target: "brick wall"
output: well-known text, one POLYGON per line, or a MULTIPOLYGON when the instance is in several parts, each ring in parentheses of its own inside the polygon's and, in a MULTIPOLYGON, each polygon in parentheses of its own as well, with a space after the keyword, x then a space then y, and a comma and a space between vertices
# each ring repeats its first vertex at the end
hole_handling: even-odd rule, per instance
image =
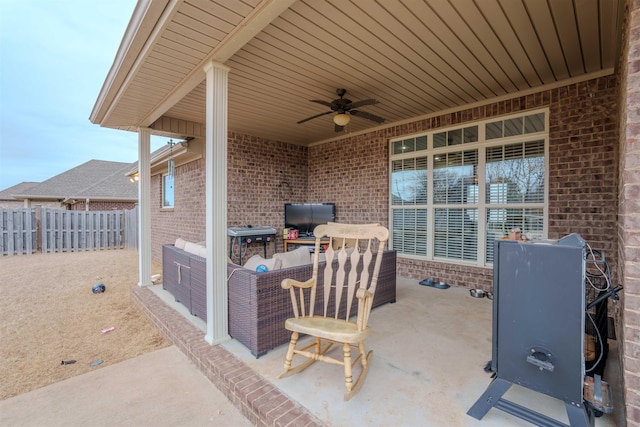
MULTIPOLYGON (((228 226, 269 225, 281 230, 283 225, 283 205, 287 202, 336 202, 336 220, 346 222, 379 222, 388 226, 389 139, 419 132, 546 106, 550 109, 549 238, 557 238, 576 231, 596 249, 604 250, 613 270, 616 265, 617 136, 616 127, 617 102, 615 77, 605 77, 422 120, 307 148, 260 138, 230 133, 228 159, 228 226)), ((161 177, 153 176, 152 183, 153 259, 160 261, 162 244, 174 241, 178 237, 194 241, 204 241, 205 217, 204 162, 199 160, 176 168, 175 209, 161 210, 161 177)), ((490 289, 492 282, 491 269, 398 258, 398 274, 417 279, 432 277, 454 285, 490 289)), ((249 247, 249 255, 260 252, 262 248, 256 245, 249 247)))
POLYGON ((205 168, 203 159, 195 161, 176 167, 174 182, 174 208, 162 208, 162 175, 153 175, 151 181, 151 221, 153 225, 151 234, 152 246, 152 257, 154 261, 161 262, 162 256, 162 244, 175 242, 178 237, 194 242, 200 242, 205 240, 206 197, 205 188, 205 168))
MULTIPOLYGON (((380 222, 388 226, 388 187, 389 183, 388 142, 391 138, 535 108, 548 107, 550 111, 549 186, 549 238, 558 238, 570 233, 578 233, 596 249, 603 250, 614 269, 616 258, 616 243, 617 112, 616 77, 606 77, 426 119, 355 137, 350 137, 309 149, 309 198, 319 201, 336 201, 338 221, 380 222)), ((470 267, 434 262, 410 260, 398 258, 398 271, 400 275, 417 279, 435 278, 454 285, 490 289, 492 282, 492 270, 485 268, 470 267)))
MULTIPOLYGON (((279 251, 283 251, 281 233, 284 224, 284 204, 290 202, 305 202, 308 171, 307 160, 307 147, 273 141, 262 138, 230 133, 228 159, 228 206, 227 219, 229 226, 271 226, 277 229, 276 239, 279 251)), ((253 254, 264 255, 262 244, 255 244, 243 249, 243 263, 253 254)), ((267 244, 267 258, 273 255, 273 244, 267 244)), ((232 257, 237 263, 237 246, 232 257)))
POLYGON ((382 131, 348 138, 322 145, 309 148, 309 175, 308 196, 309 202, 336 202, 336 221, 340 222, 375 223, 379 222, 386 225, 388 221, 389 155, 388 138, 382 131))
MULTIPOLYGON (((126 202, 104 201, 89 201, 89 211, 99 211, 122 210, 129 210, 135 208, 138 202, 126 202)), ((69 210, 80 211, 86 210, 86 201, 77 201, 76 203, 69 205, 64 206, 69 206, 69 210)))
POLYGON ((21 200, 17 200, 13 199, 15 200, 0 200, 0 208, 16 209, 23 208, 25 203, 21 200))
MULTIPOLYGON (((2 200, 4 201, 0 201, 0 208, 6 208, 13 209, 24 208, 24 200, 16 200, 12 201, 6 200, 2 200)), ((61 207, 60 202, 54 201, 31 201, 30 207, 35 207, 40 206, 50 208, 60 209, 61 207)))
POLYGON ((610 77, 561 88, 553 93, 550 105, 550 144, 549 155, 550 165, 549 182, 550 186, 549 203, 549 238, 557 238, 569 233, 578 233, 590 243, 593 248, 603 250, 608 258, 617 252, 616 242, 617 160, 617 104, 616 78, 610 77))
POLYGON ((623 301, 623 325, 618 341, 623 343, 621 354, 623 371, 625 407, 627 425, 631 427, 640 427, 640 260, 640 174, 640 0, 629 0, 627 4, 627 12, 623 38, 620 71, 620 115, 621 119, 620 136, 619 210, 618 235, 619 258, 618 269, 621 283, 624 287, 623 301))
MULTIPOLYGON (((280 235, 284 221, 284 202, 306 202, 307 170, 307 147, 276 142, 254 137, 229 133, 228 160, 228 206, 227 217, 229 226, 263 225, 275 227, 280 235)), ((161 209, 161 175, 154 176, 151 181, 152 231, 152 259, 161 263, 161 244, 172 243, 179 237, 189 241, 205 241, 206 198, 204 160, 201 159, 175 168, 175 194, 174 209, 161 209)), ((251 245, 243 255, 243 261, 255 253, 263 253, 262 245, 251 245)), ((273 252, 273 245, 267 245, 269 257, 273 252)), ((279 251, 282 251, 282 240, 278 239, 279 251)))
POLYGON ((229 141, 228 166, 228 222, 230 226, 263 225, 272 226, 282 230, 284 221, 284 202, 305 202, 308 170, 307 148, 295 145, 231 133, 229 141))

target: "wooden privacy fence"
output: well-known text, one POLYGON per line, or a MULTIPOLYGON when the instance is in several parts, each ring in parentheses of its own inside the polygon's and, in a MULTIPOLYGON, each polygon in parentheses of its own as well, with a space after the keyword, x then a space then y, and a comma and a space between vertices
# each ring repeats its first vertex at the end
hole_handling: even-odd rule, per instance
POLYGON ((43 208, 41 220, 42 252, 60 252, 102 249, 120 249, 124 247, 123 228, 123 211, 74 211, 43 208))
POLYGON ((34 208, 22 208, 16 209, 0 208, 0 253, 3 255, 26 254, 30 254, 35 252, 37 248, 37 239, 36 212, 34 208))
POLYGON ((137 206, 130 210, 125 210, 124 213, 124 240, 125 238, 124 245, 126 249, 133 249, 137 250, 138 246, 138 230, 137 226, 138 222, 138 210, 137 206))
POLYGON ((85 250, 137 248, 137 210, 127 211, 73 211, 40 207, 35 208, 11 209, 0 208, 0 252, 4 255, 32 254, 39 249, 44 253, 85 251, 85 250))

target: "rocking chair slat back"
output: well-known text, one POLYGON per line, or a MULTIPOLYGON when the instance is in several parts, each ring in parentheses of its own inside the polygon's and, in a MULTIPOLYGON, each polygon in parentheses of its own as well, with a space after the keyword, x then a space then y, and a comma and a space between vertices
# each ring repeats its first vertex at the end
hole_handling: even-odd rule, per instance
MULTIPOLYGON (((320 240, 329 237, 329 243, 326 247, 325 256, 327 261, 323 277, 323 287, 324 291, 323 300, 323 315, 328 317, 330 300, 334 300, 333 315, 336 319, 340 317, 341 307, 346 309, 343 319, 347 320, 354 314, 351 310, 356 293, 359 288, 364 288, 374 294, 386 241, 388 237, 388 230, 376 224, 353 225, 329 223, 317 227, 314 232, 317 248, 314 254, 314 266, 318 264, 320 255, 320 240), (374 249, 377 253, 372 275, 370 270, 374 249), (335 274, 335 287, 330 286, 335 274), (337 267, 330 260, 337 259, 337 267), (346 296, 346 304, 342 299, 346 296)), ((368 318, 368 311, 365 306, 360 322, 368 318)), ((312 304, 309 311, 313 310, 312 304)), ((365 320, 363 327, 367 325, 365 320)))

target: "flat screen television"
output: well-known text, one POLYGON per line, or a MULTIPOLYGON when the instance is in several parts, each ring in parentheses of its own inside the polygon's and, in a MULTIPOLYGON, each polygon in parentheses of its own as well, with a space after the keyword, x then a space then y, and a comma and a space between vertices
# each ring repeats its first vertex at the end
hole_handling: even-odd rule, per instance
POLYGON ((313 236, 313 231, 317 225, 335 221, 335 203, 299 203, 301 204, 286 203, 284 209, 285 228, 291 228, 299 231, 300 236, 313 236))

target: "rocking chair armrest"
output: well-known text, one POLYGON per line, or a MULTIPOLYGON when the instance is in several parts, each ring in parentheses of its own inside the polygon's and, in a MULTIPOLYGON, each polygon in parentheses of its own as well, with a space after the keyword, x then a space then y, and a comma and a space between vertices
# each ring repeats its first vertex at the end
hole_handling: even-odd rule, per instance
POLYGON ((291 287, 304 288, 309 288, 313 286, 315 282, 315 278, 310 278, 309 280, 302 282, 294 279, 288 278, 282 280, 281 285, 283 289, 290 289, 291 287))
POLYGON ((371 292, 366 289, 362 288, 359 288, 356 292, 356 296, 357 298, 362 300, 364 299, 373 298, 374 296, 371 292))
POLYGON ((374 297, 373 293, 368 290, 364 288, 359 288, 356 292, 356 297, 358 298, 357 319, 357 326, 359 331, 363 331, 367 327, 369 315, 374 297))

